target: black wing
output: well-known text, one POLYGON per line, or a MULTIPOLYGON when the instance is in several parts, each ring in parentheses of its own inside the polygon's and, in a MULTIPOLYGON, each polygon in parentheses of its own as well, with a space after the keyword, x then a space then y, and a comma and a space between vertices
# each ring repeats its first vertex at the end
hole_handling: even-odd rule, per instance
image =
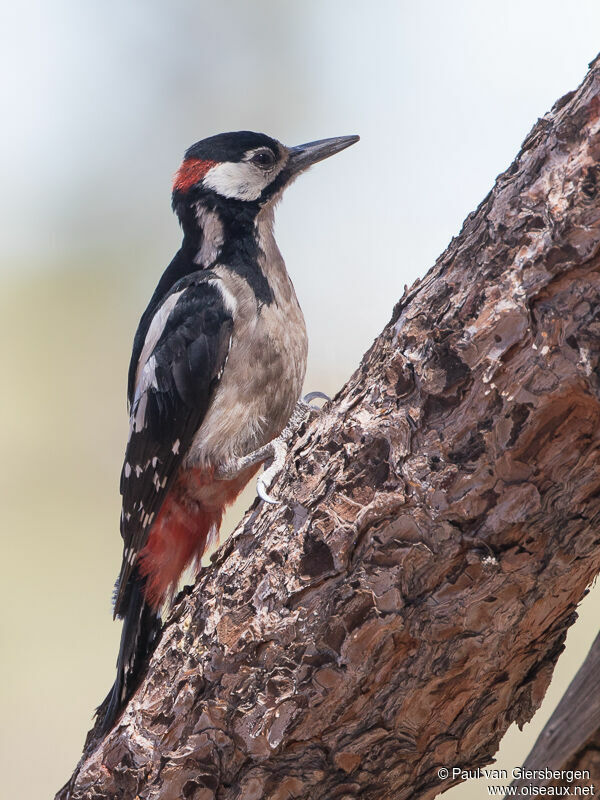
POLYGON ((133 369, 133 392, 130 396, 130 432, 121 479, 121 493, 123 497, 121 532, 124 542, 124 554, 115 600, 115 615, 120 614, 127 585, 138 555, 146 543, 151 526, 176 476, 180 465, 207 411, 214 389, 220 378, 228 355, 233 325, 232 315, 221 292, 219 279, 204 270, 177 282, 156 311, 146 333, 145 340, 133 369))

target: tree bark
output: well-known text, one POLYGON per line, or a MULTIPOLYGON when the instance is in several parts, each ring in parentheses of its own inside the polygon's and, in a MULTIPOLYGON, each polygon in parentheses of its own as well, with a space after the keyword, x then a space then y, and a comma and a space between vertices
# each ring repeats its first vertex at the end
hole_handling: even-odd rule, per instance
POLYGON ((274 508, 256 504, 187 594, 174 607, 144 681, 114 730, 101 742, 91 736, 73 778, 57 797, 234 800, 431 798, 457 782, 452 767, 475 768, 490 762, 508 725, 527 722, 541 703, 579 601, 600 567, 600 201, 600 64, 595 62, 580 88, 560 100, 533 128, 516 159, 423 280, 417 281, 396 305, 392 318, 349 381, 318 418, 301 425, 274 493, 283 501, 274 508))
MULTIPOLYGON (((598 634, 583 664, 539 736, 523 767, 524 771, 555 771, 572 772, 573 776, 551 777, 534 781, 538 785, 550 784, 558 786, 572 787, 578 785, 582 787, 594 785, 597 793, 600 786, 600 634, 598 634), (577 776, 575 772, 588 773, 577 776)), ((512 783, 519 789, 533 781, 526 777, 512 783)))
POLYGON ((587 773, 583 778, 577 778, 573 780, 568 784, 564 781, 559 785, 572 785, 588 786, 591 784, 594 788, 592 795, 597 795, 600 784, 600 729, 596 729, 593 735, 589 737, 573 755, 570 759, 565 762, 563 769, 569 771, 576 771, 587 773))

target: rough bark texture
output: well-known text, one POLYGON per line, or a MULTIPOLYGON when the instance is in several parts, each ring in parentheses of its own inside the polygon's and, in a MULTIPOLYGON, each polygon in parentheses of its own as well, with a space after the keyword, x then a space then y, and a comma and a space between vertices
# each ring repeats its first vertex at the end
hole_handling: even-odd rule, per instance
POLYGON ((591 783, 595 789, 594 794, 597 796, 600 786, 600 730, 596 730, 594 734, 581 746, 565 764, 563 769, 584 771, 585 769, 589 774, 589 778, 574 781, 572 785, 588 785, 591 783))
POLYGON ((301 428, 274 492, 285 502, 273 508, 255 507, 173 611, 144 681, 116 728, 103 742, 92 741, 63 797, 234 800, 431 798, 453 782, 439 780, 438 767, 476 767, 489 763, 510 723, 528 721, 542 700, 577 605, 600 566, 600 197, 600 66, 594 66, 578 91, 565 97, 532 129, 519 155, 435 265, 397 304, 392 318, 345 387, 319 418, 301 428))
MULTIPOLYGON (((539 737, 522 767, 527 770, 557 770, 586 771, 590 774, 577 780, 535 781, 539 786, 546 783, 569 787, 595 785, 595 795, 600 789, 600 637, 599 633, 585 660, 539 737)), ((519 789, 532 781, 524 779, 513 782, 519 789)))

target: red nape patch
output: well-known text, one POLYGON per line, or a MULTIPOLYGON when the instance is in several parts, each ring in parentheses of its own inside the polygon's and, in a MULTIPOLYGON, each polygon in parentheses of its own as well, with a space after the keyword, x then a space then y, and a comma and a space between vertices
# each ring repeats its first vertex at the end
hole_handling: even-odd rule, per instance
POLYGON ((216 166, 217 162, 209 160, 205 160, 190 158, 184 161, 175 176, 174 180, 173 189, 184 193, 201 180, 212 167, 216 166))

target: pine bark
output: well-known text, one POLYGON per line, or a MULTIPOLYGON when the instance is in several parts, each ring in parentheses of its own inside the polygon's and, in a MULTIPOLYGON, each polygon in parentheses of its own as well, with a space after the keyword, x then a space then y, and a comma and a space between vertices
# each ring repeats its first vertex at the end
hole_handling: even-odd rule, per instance
POLYGON ((423 280, 417 281, 395 306, 391 319, 347 384, 316 419, 306 421, 294 438, 284 472, 272 490, 282 501, 276 508, 255 504, 194 586, 174 607, 144 681, 117 726, 103 741, 91 736, 73 778, 56 797, 235 800, 432 798, 458 781, 440 779, 439 769, 488 765, 510 723, 528 721, 541 703, 579 601, 600 567, 600 62, 596 61, 579 89, 561 99, 528 135, 517 157, 423 280))
MULTIPOLYGON (((541 733, 523 765, 523 770, 574 773, 535 781, 538 786, 548 784, 569 788, 573 791, 573 786, 586 787, 592 786, 596 789, 588 796, 597 795, 600 785, 600 634, 598 634, 585 660, 541 733)), ((512 783, 519 789, 533 782, 526 777, 512 783)))

